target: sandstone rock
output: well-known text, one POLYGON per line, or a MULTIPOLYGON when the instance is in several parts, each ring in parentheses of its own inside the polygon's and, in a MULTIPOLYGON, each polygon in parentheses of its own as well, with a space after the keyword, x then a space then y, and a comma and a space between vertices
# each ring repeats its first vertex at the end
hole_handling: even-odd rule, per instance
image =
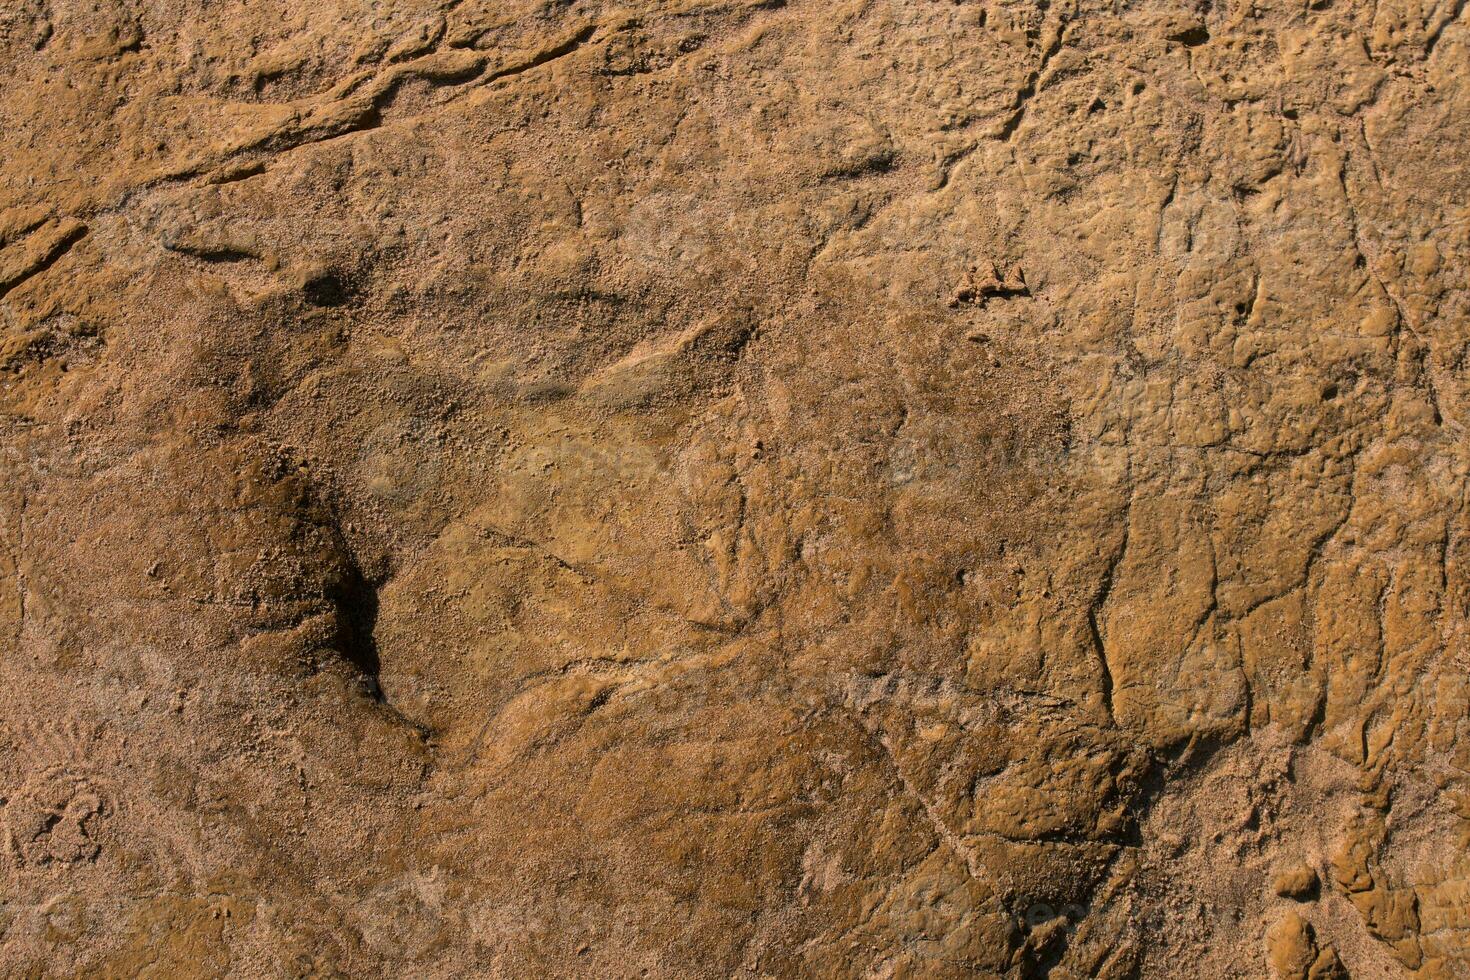
POLYGON ((1316 871, 1307 865, 1297 865, 1280 872, 1273 881, 1273 891, 1278 896, 1300 900, 1305 900, 1316 895, 1319 883, 1316 871))
POLYGON ((804 2, 383 0, 10 2, 0 12, 0 467, 0 879, 0 962, 15 976, 799 977, 1142 976, 1463 976, 1470 966, 1470 676, 1464 651, 1469 601, 1470 15, 1459 0, 1186 3, 804 2))
POLYGON ((1299 980, 1308 976, 1318 957, 1318 951, 1312 928, 1295 911, 1288 911, 1268 930, 1266 939, 1267 957, 1274 975, 1282 980, 1299 980))
POLYGON ((1333 947, 1329 945, 1322 948, 1313 962, 1307 973, 1309 980, 1347 980, 1349 975, 1333 947))

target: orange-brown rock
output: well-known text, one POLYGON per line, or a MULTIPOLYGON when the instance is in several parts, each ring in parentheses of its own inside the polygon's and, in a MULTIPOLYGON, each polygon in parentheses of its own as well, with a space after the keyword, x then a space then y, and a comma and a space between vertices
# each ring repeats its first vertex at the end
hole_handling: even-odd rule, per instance
POLYGON ((0 679, 0 819, 5 827, 0 972, 16 976, 807 977, 1464 977, 1470 969, 1470 646, 1470 15, 1463 0, 1144 2, 577 2, 16 0, 0 8, 0 679))

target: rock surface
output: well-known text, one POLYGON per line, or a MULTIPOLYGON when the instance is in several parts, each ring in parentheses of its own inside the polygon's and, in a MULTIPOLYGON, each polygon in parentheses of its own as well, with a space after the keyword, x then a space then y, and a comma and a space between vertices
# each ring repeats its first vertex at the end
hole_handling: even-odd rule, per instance
POLYGON ((0 685, 0 783, 5 851, 0 957, 14 976, 848 977, 1470 976, 1470 442, 1470 19, 1464 0, 1144 2, 937 0, 561 1, 16 0, 0 17, 0 685))

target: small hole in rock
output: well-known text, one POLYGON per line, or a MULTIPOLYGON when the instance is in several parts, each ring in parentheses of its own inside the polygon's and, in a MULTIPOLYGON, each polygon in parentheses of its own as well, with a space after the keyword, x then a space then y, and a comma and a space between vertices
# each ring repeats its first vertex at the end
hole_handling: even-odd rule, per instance
POLYGON ((1194 47, 1208 42, 1210 38, 1208 30, 1202 25, 1194 25, 1185 29, 1169 35, 1168 39, 1182 44, 1187 47, 1194 47))
POLYGON ((313 276, 304 283, 303 293, 307 303, 317 307, 334 307, 344 305, 348 299, 348 289, 342 279, 335 273, 327 272, 313 276))

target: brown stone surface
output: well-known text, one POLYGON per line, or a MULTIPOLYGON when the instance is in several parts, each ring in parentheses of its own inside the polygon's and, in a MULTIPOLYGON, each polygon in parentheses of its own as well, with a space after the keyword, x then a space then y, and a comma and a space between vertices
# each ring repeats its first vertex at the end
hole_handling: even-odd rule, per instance
POLYGON ((136 977, 1470 977, 1470 482, 1470 15, 1463 0, 649 2, 430 0, 12 0, 0 7, 0 814, 4 827, 0 952, 4 975, 136 977))

